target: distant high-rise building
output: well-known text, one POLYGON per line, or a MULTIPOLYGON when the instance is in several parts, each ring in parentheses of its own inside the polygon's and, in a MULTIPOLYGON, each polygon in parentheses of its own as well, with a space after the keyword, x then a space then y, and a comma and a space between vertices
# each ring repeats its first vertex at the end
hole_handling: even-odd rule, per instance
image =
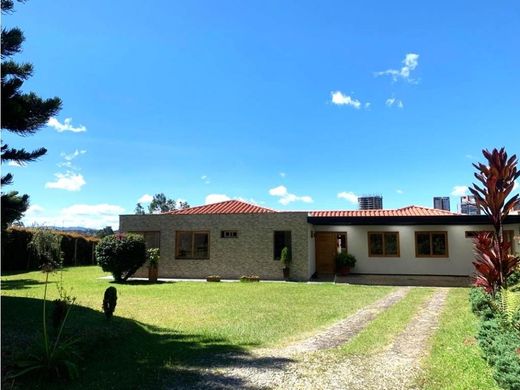
POLYGON ((371 195, 373 196, 362 196, 358 197, 358 202, 360 211, 361 210, 382 209, 383 209, 383 197, 379 195, 374 195, 376 196, 371 195))
POLYGON ((433 200, 433 204, 435 209, 445 210, 450 211, 450 198, 448 197, 434 197, 433 200))
POLYGON ((460 211, 462 214, 475 215, 480 215, 480 209, 477 207, 476 202, 475 196, 471 195, 461 196, 460 211))

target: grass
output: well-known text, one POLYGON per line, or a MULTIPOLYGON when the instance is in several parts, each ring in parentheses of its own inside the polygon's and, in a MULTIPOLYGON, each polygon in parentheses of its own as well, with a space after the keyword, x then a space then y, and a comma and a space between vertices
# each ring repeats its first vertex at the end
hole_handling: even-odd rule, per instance
MULTIPOLYGON (((194 386, 202 379, 188 369, 222 365, 239 364, 238 360, 249 357, 250 348, 285 343, 339 320, 390 292, 392 287, 354 286, 327 284, 280 283, 204 283, 190 282, 151 284, 140 282, 124 284, 114 284, 98 277, 105 275, 98 267, 78 267, 66 269, 63 274, 65 287, 72 288, 72 295, 76 296, 78 306, 73 309, 66 327, 67 334, 82 339, 81 351, 86 358, 81 365, 84 369, 79 380, 68 384, 54 383, 53 388, 76 388, 96 387, 107 388, 134 388, 137 382, 141 388, 159 388, 180 377, 194 386), (118 302, 113 321, 106 322, 101 311, 101 304, 104 291, 109 285, 118 288, 118 302), (234 358, 221 359, 220 354, 234 351, 234 358)), ((8 365, 18 352, 39 341, 44 275, 38 271, 2 277, 2 363, 8 365)), ((57 298, 57 290, 51 284, 48 300, 57 298)), ((58 279, 58 275, 52 275, 53 283, 58 279)))
POLYGON ((401 300, 378 316, 362 331, 353 339, 339 348, 339 353, 349 355, 355 354, 360 355, 374 353, 378 352, 387 345, 400 333, 405 329, 411 319, 418 311, 423 303, 432 296, 434 290, 426 288, 414 288, 401 300))
POLYGON ((492 370, 481 356, 480 350, 474 337, 477 330, 477 319, 470 310, 468 298, 469 289, 451 289, 447 301, 445 309, 441 317, 440 326, 434 337, 431 353, 424 363, 425 374, 420 380, 421 387, 428 390, 439 389, 484 389, 489 390, 500 389, 492 377, 492 370))

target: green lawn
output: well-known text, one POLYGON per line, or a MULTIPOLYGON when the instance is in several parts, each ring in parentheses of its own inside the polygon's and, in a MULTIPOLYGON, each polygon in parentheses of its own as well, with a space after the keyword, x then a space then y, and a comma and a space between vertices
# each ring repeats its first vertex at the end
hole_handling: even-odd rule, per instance
MULTIPOLYGON (((64 270, 63 277, 66 288, 72 288, 72 295, 76 296, 78 306, 73 310, 67 328, 68 335, 82 339, 81 350, 85 358, 82 364, 84 368, 80 379, 63 387, 72 388, 100 387, 105 388, 134 388, 137 382, 140 388, 158 388, 173 376, 185 375, 189 383, 196 383, 198 379, 193 373, 184 372, 181 368, 191 368, 235 364, 237 359, 245 358, 252 347, 279 345, 298 338, 345 317, 390 292, 392 287, 353 286, 326 284, 282 283, 209 283, 187 282, 155 284, 135 283, 119 285, 98 278, 104 275, 98 267, 80 267, 64 270), (109 286, 117 286, 119 298, 114 320, 107 324, 100 309, 104 290, 109 286), (225 352, 235 352, 234 358, 221 359, 217 356, 225 352)), ((18 352, 35 342, 41 325, 41 309, 44 275, 38 271, 2 277, 2 364, 8 364, 18 352)), ((54 283, 59 276, 54 274, 49 291, 49 300, 56 298, 57 292, 54 283)))
POLYGON ((445 309, 442 315, 439 329, 434 336, 431 353, 424 363, 425 374, 420 381, 422 388, 430 390, 453 389, 463 389, 474 390, 478 389, 487 390, 500 389, 493 378, 492 370, 481 356, 481 352, 474 337, 476 333, 477 319, 470 310, 468 298, 468 289, 458 288, 450 291, 445 309))

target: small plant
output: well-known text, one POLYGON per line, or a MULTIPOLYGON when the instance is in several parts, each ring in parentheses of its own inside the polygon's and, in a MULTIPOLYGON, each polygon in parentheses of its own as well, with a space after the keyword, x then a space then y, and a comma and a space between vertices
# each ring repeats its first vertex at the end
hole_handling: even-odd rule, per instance
POLYGON ((66 378, 72 379, 78 376, 78 370, 76 362, 80 357, 75 350, 76 340, 63 341, 61 338, 65 324, 75 299, 66 293, 61 279, 58 285, 58 290, 60 297, 53 313, 53 324, 58 333, 52 342, 47 329, 47 295, 49 274, 61 266, 62 261, 61 244, 61 237, 46 229, 37 229, 33 236, 29 246, 42 262, 42 270, 45 274, 42 323, 43 332, 43 343, 37 346, 32 353, 25 353, 17 363, 18 371, 7 377, 16 378, 24 375, 38 373, 45 379, 66 378))
POLYGON ((107 236, 100 240, 95 249, 96 258, 98 263, 104 271, 111 272, 116 282, 126 281, 130 277, 146 262, 146 249, 144 239, 141 235, 133 234, 119 234, 107 236))
POLYGON ((260 281, 260 277, 256 275, 245 275, 240 277, 240 282, 258 282, 260 281))
POLYGON ((345 252, 341 252, 336 255, 336 263, 337 267, 345 267, 352 268, 355 266, 356 262, 357 261, 355 256, 351 254, 345 252))
POLYGON ((207 276, 206 280, 208 281, 206 282, 220 282, 221 280, 221 276, 217 275, 209 275, 211 276, 207 276))
POLYGON ((158 278, 158 269, 160 257, 160 252, 159 248, 149 248, 148 250, 147 248, 148 268, 148 277, 150 282, 157 282, 158 278))
POLYGON ((148 266, 151 268, 157 268, 159 264, 160 256, 160 249, 158 248, 149 248, 147 250, 148 266))
POLYGON ((290 265, 292 261, 292 259, 290 251, 288 247, 284 247, 281 252, 280 258, 281 262, 284 267, 290 267, 290 265))
POLYGON ((290 265, 292 260, 291 253, 288 247, 284 247, 281 252, 280 259, 283 266, 283 275, 285 280, 289 279, 290 273, 290 265))
POLYGON ((104 297, 102 307, 105 314, 107 320, 111 319, 115 310, 115 308, 117 304, 117 289, 112 286, 107 288, 104 294, 104 297))

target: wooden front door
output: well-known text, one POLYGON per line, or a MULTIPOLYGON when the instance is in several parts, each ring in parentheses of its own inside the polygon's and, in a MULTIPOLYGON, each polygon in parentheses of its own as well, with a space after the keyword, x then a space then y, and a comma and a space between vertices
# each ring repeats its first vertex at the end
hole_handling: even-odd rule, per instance
POLYGON ((315 246, 316 272, 319 274, 335 274, 335 257, 337 253, 337 233, 325 232, 315 232, 315 246))

